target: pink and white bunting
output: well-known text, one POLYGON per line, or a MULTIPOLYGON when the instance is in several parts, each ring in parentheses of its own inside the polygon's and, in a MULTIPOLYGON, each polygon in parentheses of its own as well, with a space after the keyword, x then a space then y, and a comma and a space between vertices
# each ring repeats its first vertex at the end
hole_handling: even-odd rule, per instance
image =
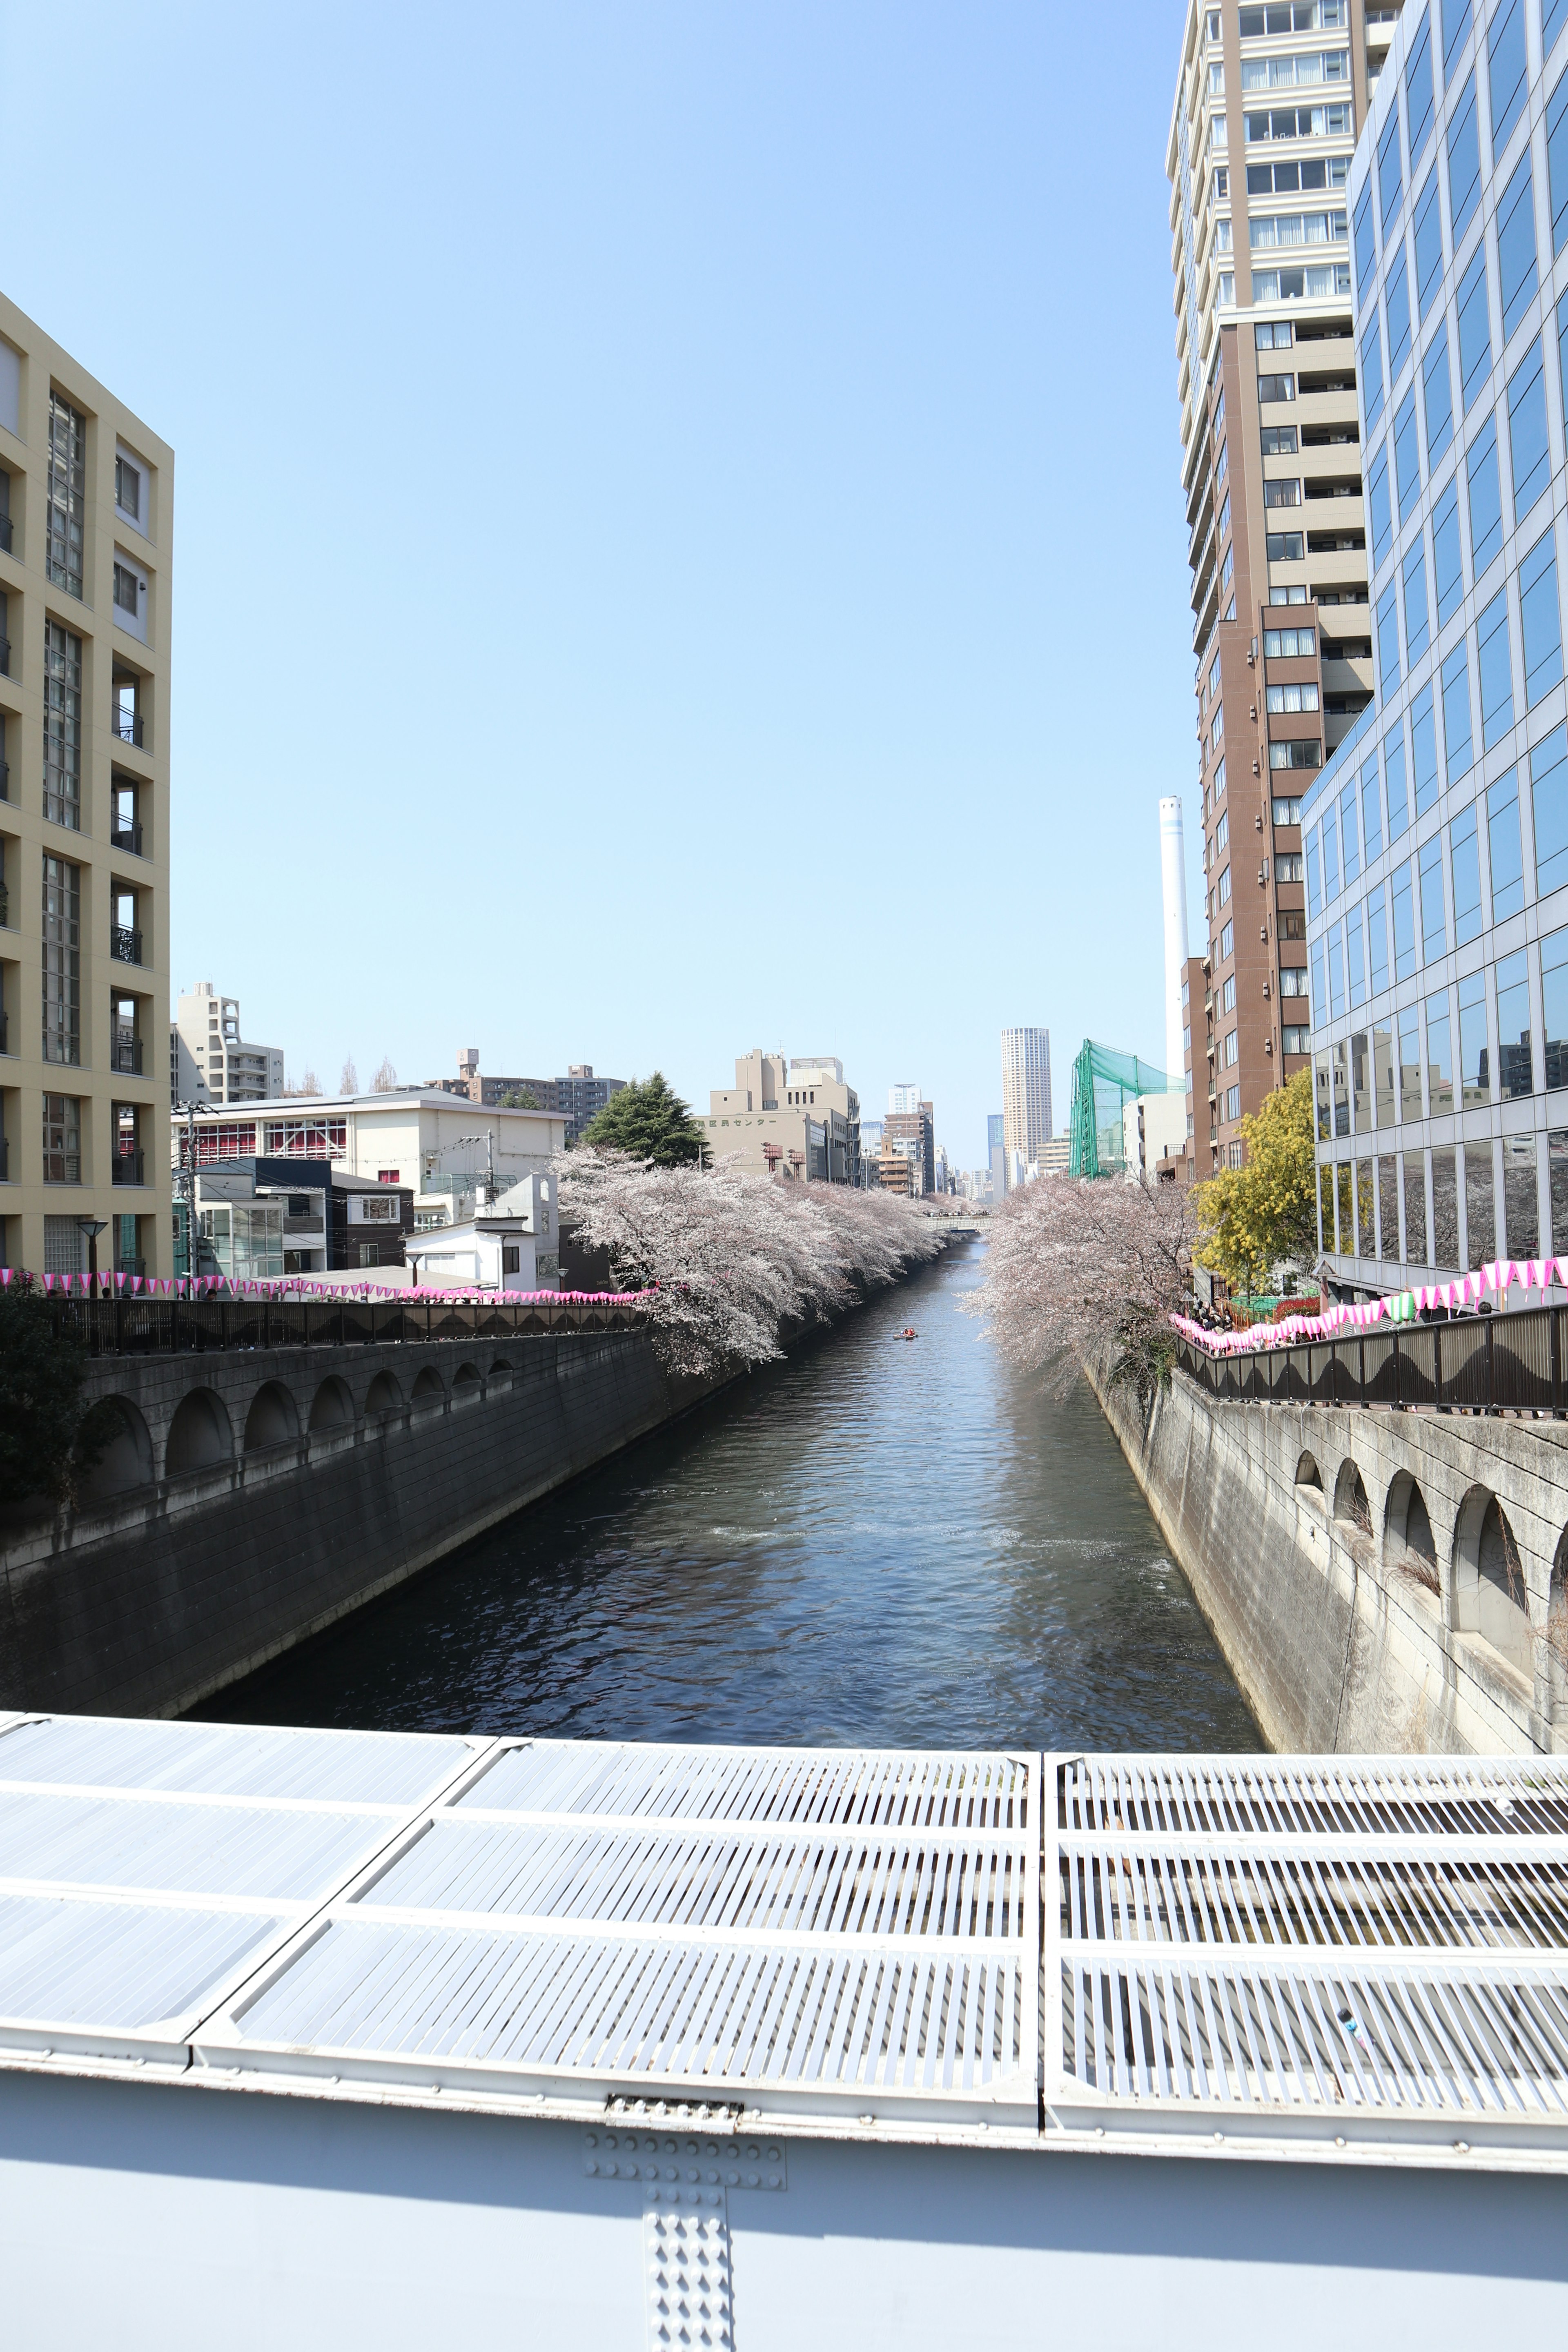
POLYGON ((1331 1339, 1351 1330, 1368 1328, 1384 1320, 1413 1321, 1420 1310, 1441 1307, 1451 1312, 1479 1304, 1488 1293, 1501 1300, 1510 1288, 1542 1291, 1555 1285, 1568 1286, 1568 1256, 1542 1260, 1496 1260, 1460 1276, 1357 1304, 1332 1306, 1316 1317, 1293 1317, 1233 1332, 1209 1330, 1181 1314, 1170 1317, 1173 1326, 1208 1353, 1225 1356, 1253 1354, 1307 1341, 1331 1339))

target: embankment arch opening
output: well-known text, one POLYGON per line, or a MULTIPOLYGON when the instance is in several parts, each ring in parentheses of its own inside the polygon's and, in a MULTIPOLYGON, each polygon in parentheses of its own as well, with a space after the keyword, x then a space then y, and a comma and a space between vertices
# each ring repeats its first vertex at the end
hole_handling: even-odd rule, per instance
POLYGON ((416 1409, 429 1409, 445 1402, 445 1390, 439 1373, 434 1366, 426 1364, 418 1373, 415 1381, 412 1392, 412 1401, 416 1409))
POLYGON ((232 1426, 226 1408, 217 1394, 205 1388, 192 1391, 181 1401, 171 1423, 165 1451, 166 1475, 175 1477, 228 1461, 233 1455, 232 1426))
POLYGON ((1435 1537, 1426 1502, 1419 1485, 1408 1472, 1399 1472, 1391 1484, 1384 1516, 1384 1557, 1386 1565, 1436 1597, 1442 1588, 1435 1537))
POLYGON ((107 1401, 114 1408, 114 1423, 95 1465, 83 1484, 84 1499, 90 1504, 101 1503, 151 1483, 154 1475, 152 1441, 143 1416, 131 1399, 116 1397, 107 1401))
POLYGON ((1295 1473, 1295 1485, 1299 1487, 1304 1487, 1315 1490, 1321 1495, 1322 1491, 1322 1479, 1315 1458, 1310 1451, 1305 1451, 1300 1455, 1295 1473))
POLYGON ((1364 1482, 1359 1467, 1353 1459, 1347 1458, 1342 1465, 1336 1480, 1333 1512, 1335 1519, 1357 1532, 1370 1536, 1373 1530, 1369 1500, 1364 1482))
POLYGON ((366 1396, 365 1412, 367 1421, 380 1423, 401 1412, 403 1404, 402 1391, 396 1379, 390 1371, 384 1370, 377 1372, 372 1381, 366 1396))
POLYGON ((1521 1675, 1533 1678, 1533 1640, 1522 1560, 1513 1530, 1495 1494, 1476 1486, 1464 1498, 1456 1528, 1454 1566, 1457 1626, 1485 1640, 1521 1675))
POLYGON ((299 1412, 289 1391, 279 1382, 268 1381, 258 1391, 247 1415, 244 1436, 245 1450, 247 1454, 296 1441, 299 1432, 299 1412))
POLYGON ((352 1428, 355 1417, 352 1394, 343 1380, 336 1375, 331 1375, 320 1384, 312 1402, 309 1425, 312 1434, 352 1428))
POLYGON ((477 1367, 472 1362, 466 1362, 458 1369, 453 1384, 453 1402, 455 1406, 477 1402, 482 1392, 482 1382, 477 1367))

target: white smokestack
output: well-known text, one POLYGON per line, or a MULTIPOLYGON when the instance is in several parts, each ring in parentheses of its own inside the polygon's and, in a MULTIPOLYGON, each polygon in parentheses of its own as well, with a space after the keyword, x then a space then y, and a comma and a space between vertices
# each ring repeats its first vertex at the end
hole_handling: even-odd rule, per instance
POLYGON ((1166 1076, 1172 1090, 1184 1089, 1182 991, 1184 970, 1188 958, 1188 940, 1182 803, 1178 796, 1160 801, 1160 822, 1167 1013, 1166 1076))

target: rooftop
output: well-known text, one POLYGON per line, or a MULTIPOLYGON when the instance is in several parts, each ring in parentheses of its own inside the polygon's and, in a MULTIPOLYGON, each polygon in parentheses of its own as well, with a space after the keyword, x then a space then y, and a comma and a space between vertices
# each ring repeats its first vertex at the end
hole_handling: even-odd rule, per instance
POLYGON ((1085 1756, 693 1748, 0 1716, 0 2067, 581 2119, 660 2114, 783 2133, 1149 2149, 1568 2170, 1568 1760, 1085 1756))

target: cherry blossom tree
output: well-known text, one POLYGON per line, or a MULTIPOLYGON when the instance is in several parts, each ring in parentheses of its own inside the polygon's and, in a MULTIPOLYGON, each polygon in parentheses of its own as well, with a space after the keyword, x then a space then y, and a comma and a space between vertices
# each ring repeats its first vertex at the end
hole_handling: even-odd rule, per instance
POLYGON ((700 1374, 767 1360, 780 1354, 780 1328, 820 1321, 940 1251, 940 1241, 900 1201, 836 1186, 747 1176, 722 1160, 716 1168, 663 1167, 582 1144, 556 1161, 560 1213, 575 1224, 584 1244, 606 1249, 618 1284, 649 1292, 647 1304, 655 1346, 667 1370, 700 1374))
POLYGON ((1103 1364, 1112 1385, 1131 1384, 1145 1411, 1155 1390, 1167 1382, 1175 1349, 1168 1316, 1187 1303, 1195 1220, 1191 1192, 1173 1184, 1049 1176, 1012 1192, 988 1220, 984 1282, 962 1305, 983 1318, 987 1332, 1009 1360, 1026 1369, 1043 1369, 1052 1392, 1065 1394, 1087 1361, 1103 1364))

